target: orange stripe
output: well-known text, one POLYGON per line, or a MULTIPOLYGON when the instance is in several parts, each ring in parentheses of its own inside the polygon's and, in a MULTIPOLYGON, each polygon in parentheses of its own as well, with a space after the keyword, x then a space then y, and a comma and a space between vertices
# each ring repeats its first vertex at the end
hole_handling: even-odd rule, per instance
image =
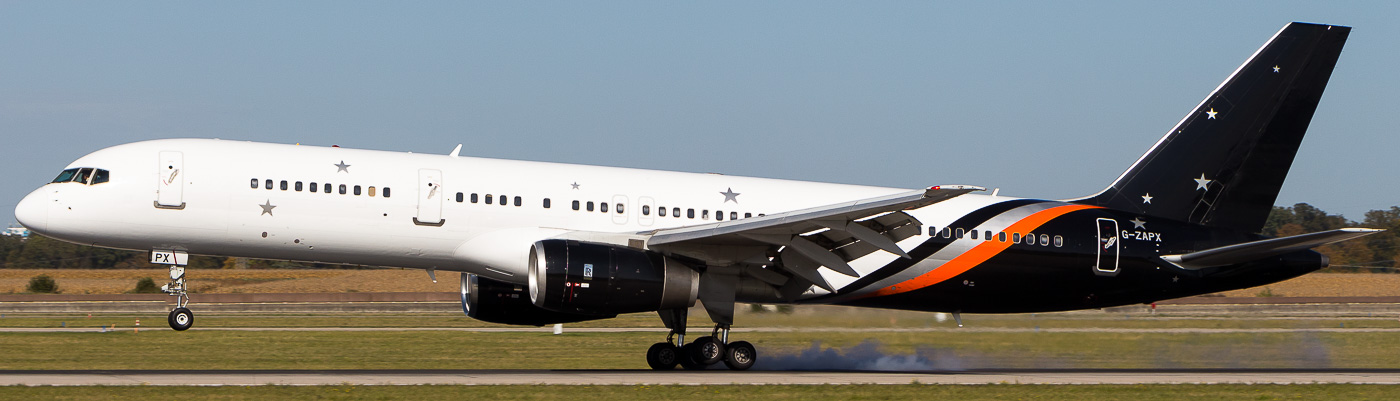
MULTIPOLYGON (((1011 246, 1012 242, 990 241, 984 241, 972 249, 958 256, 941 266, 914 278, 876 291, 868 296, 878 296, 898 294, 923 288, 940 283, 967 271, 997 255, 1011 246)), ((1032 232, 1051 220, 1071 212, 1088 209, 1095 209, 1101 207, 1086 205, 1066 205, 1043 210, 1026 217, 1006 228, 1004 232, 1015 233, 1032 232)))

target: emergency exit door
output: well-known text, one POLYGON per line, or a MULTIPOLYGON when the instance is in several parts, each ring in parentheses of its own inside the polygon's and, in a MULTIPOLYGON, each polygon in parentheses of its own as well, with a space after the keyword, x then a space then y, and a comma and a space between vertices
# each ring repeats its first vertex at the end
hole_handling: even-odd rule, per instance
POLYGON ((416 225, 440 226, 445 222, 442 218, 442 200, 445 196, 445 191, 441 188, 442 182, 442 175, 440 170, 430 169, 419 169, 418 201, 417 214, 413 220, 416 225))

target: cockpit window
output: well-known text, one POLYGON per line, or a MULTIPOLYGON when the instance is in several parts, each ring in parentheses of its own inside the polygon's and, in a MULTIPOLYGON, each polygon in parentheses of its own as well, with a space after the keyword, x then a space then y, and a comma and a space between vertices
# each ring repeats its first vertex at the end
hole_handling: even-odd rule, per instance
POLYGON ((91 182, 93 185, 108 182, 109 180, 109 171, 102 169, 97 169, 94 174, 91 182))
POLYGON ((75 168, 62 171, 51 183, 75 182, 87 185, 93 185, 108 182, 110 179, 108 171, 103 169, 89 168, 75 168))
POLYGON ((77 168, 71 169, 64 170, 50 183, 70 182, 79 170, 77 168))
POLYGON ((75 182, 86 184, 88 183, 93 171, 93 168, 81 168, 78 173, 73 180, 75 182))

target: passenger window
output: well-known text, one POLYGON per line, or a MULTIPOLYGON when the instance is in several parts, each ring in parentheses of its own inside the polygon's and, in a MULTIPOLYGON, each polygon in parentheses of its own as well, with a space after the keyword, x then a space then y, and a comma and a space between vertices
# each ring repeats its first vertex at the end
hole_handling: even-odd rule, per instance
POLYGON ((486 194, 485 197, 485 204, 493 204, 493 195, 491 194, 486 194))
POLYGON ((457 192, 455 196, 455 200, 456 202, 461 203, 465 201, 464 193, 460 192, 457 192))
POLYGON ((987 230, 989 231, 984 231, 984 240, 985 240, 989 241, 993 239, 993 235, 991 231, 987 230))
POLYGON ((679 218, 681 215, 680 209, 678 207, 674 207, 670 210, 672 211, 672 216, 679 218))
POLYGON ((1034 245, 1035 243, 1035 234, 1031 233, 1027 233, 1024 238, 1025 238, 1025 243, 1028 245, 1034 245))
POLYGON ((692 209, 687 209, 687 217, 691 219, 694 219, 695 217, 695 209, 691 208, 692 209))
POLYGON ((312 182, 310 183, 309 184, 309 191, 313 193, 318 192, 318 185, 316 182, 312 182))
POLYGON ((705 210, 702 210, 702 219, 704 220, 708 220, 709 218, 709 212, 706 208, 705 210))
POLYGON ((609 212, 608 211, 609 204, 603 202, 599 204, 600 212, 605 213, 609 212))
POLYGON ((615 213, 619 214, 623 214, 624 212, 624 204, 620 203, 619 203, 615 205, 615 213))
POLYGON ((724 217, 724 215, 723 211, 719 211, 717 210, 715 214, 715 219, 718 221, 723 221, 724 217))
POLYGON ((999 232, 997 236, 999 242, 1006 242, 1007 240, 1007 236, 1005 232, 999 232))
POLYGON ((332 193, 332 184, 330 183, 325 183, 323 187, 323 192, 328 194, 332 193))
POLYGON ((514 202, 514 206, 518 207, 522 205, 522 198, 523 197, 517 196, 513 198, 514 202))
POLYGON ((980 233, 976 230, 970 230, 970 234, 969 238, 972 239, 978 239, 978 233, 980 233))
POLYGON ((255 178, 254 177, 251 181, 250 188, 255 189, 258 187, 259 180, 255 178))
POLYGON ((964 238, 965 234, 965 230, 962 228, 957 228, 955 234, 956 238, 960 239, 964 238))
POLYGON ((356 197, 357 196, 361 195, 361 186, 359 185, 355 185, 353 188, 353 193, 356 197))
POLYGON ((751 218, 752 216, 752 214, 750 213, 745 213, 744 216, 744 218, 751 218))
POLYGON ((386 187, 384 188, 383 189, 383 197, 387 198, 390 197, 390 188, 386 187))
POLYGON ((586 211, 587 211, 591 212, 595 210, 595 206, 594 202, 590 201, 586 203, 586 211))
POLYGON ((372 186, 368 186, 368 196, 373 198, 376 194, 376 187, 372 186))
POLYGON ((266 180, 265 181, 265 188, 269 190, 273 189, 273 181, 269 179, 268 179, 266 180))
POLYGON ((1021 239, 1021 237, 1020 233, 1013 233, 1012 236, 1012 243, 1020 243, 1021 239))
POLYGON ((294 183, 294 191, 299 192, 303 191, 304 187, 302 182, 298 181, 294 183))
POLYGON ((477 193, 473 193, 471 194, 470 195, 470 203, 474 204, 479 202, 479 197, 477 193))
POLYGON ((737 212, 730 212, 730 220, 736 220, 737 218, 737 212))
MULTIPOLYGON (((78 169, 70 169, 64 170, 50 183, 55 183, 68 182, 72 181, 73 176, 77 173, 78 169)), ((257 187, 257 179, 254 179, 253 189, 257 187)))
POLYGON ((507 206, 509 202, 509 197, 505 195, 500 195, 498 199, 499 199, 499 203, 498 204, 502 206, 507 206))
POLYGON ((944 227, 941 231, 941 236, 946 239, 947 238, 951 238, 952 236, 952 229, 949 227, 944 227))
POLYGON ((1046 234, 1040 234, 1039 239, 1040 237, 1040 245, 1044 246, 1048 246, 1049 244, 1049 236, 1046 234))
POLYGON ((662 217, 666 217, 667 215, 667 208, 663 207, 658 207, 657 212, 658 216, 662 217))
POLYGON ((648 205, 643 205, 642 208, 642 214, 645 215, 649 216, 650 214, 650 206, 648 205))
POLYGON ((550 198, 544 198, 543 201, 543 208, 547 209, 551 208, 551 202, 550 198))
POLYGON ((580 209, 580 201, 576 200, 575 200, 573 201, 572 202, 572 209, 576 211, 580 209))
POLYGON ((92 180, 92 184, 97 184, 104 183, 109 181, 109 172, 104 169, 96 169, 92 180))
POLYGON ((343 195, 347 194, 347 185, 345 184, 340 184, 338 188, 339 190, 339 194, 343 195))
POLYGON ((288 181, 285 180, 281 180, 280 183, 279 188, 284 191, 288 190, 289 184, 288 186, 288 181))
POLYGON ((1054 241, 1054 246, 1057 247, 1062 247, 1063 243, 1063 239, 1061 235, 1057 235, 1053 237, 1054 241))
POLYGON ((937 232, 937 231, 936 227, 932 226, 928 226, 928 236, 932 237, 936 236, 937 232))

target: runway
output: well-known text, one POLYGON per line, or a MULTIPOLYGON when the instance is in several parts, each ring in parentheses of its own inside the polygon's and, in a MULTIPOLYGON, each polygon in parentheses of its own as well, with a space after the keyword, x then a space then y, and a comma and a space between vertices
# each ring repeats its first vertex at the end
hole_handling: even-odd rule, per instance
MULTIPOLYGON (((1400 328, 1371 327, 1281 328, 1125 328, 1101 327, 1059 328, 1019 327, 971 327, 955 328, 945 327, 923 328, 859 328, 837 327, 786 328, 776 327, 755 327, 751 328, 732 328, 733 333, 926 333, 1131 333, 1206 334, 1257 333, 1400 333, 1400 328)), ((490 333, 513 333, 552 332, 552 327, 323 327, 195 327, 189 331, 289 332, 397 332, 436 331, 490 333)), ((0 327, 0 333, 77 333, 131 331, 135 328, 129 325, 114 329, 109 327, 0 327)), ((610 333, 643 332, 666 333, 668 329, 645 327, 595 327, 579 328, 566 326, 563 331, 567 333, 610 333)), ((139 331, 172 331, 170 327, 162 325, 140 327, 139 331)))
POLYGON ((1326 383, 1355 384, 1400 384, 1400 369, 1103 369, 999 370, 904 372, 808 371, 756 371, 738 372, 723 370, 696 371, 604 370, 203 370, 199 371, 123 370, 39 371, 0 371, 0 386, 15 385, 43 386, 126 385, 180 386, 313 385, 659 385, 874 384, 1048 384, 1303 384, 1326 383))

